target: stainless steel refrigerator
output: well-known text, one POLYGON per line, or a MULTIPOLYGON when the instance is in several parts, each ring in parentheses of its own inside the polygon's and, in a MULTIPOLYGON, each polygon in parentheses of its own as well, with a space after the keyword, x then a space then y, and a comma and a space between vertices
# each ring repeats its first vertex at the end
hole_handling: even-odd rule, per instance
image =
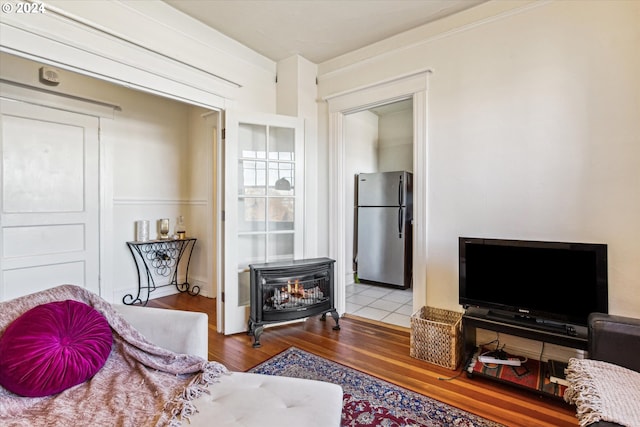
POLYGON ((405 289, 411 286, 412 270, 412 174, 405 171, 369 173, 359 173, 357 180, 357 251, 356 259, 358 280, 362 282, 385 285, 405 289))

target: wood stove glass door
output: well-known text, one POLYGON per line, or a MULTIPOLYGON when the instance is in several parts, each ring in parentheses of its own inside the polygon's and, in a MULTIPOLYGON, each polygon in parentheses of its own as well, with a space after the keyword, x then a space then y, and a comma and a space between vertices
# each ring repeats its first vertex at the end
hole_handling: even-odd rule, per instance
POLYGON ((225 236, 234 236, 224 240, 225 269, 223 286, 224 290, 224 334, 230 334, 246 331, 250 298, 249 264, 297 259, 303 257, 303 213, 304 163, 303 120, 295 117, 257 114, 237 116, 228 110, 225 145, 225 236))

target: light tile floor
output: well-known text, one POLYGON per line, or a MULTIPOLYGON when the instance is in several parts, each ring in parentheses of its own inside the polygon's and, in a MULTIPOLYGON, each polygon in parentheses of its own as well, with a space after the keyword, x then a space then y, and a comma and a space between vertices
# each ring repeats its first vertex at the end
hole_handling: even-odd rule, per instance
POLYGON ((346 286, 346 312, 357 316, 387 323, 408 328, 410 328, 410 318, 413 310, 412 301, 412 288, 403 290, 380 286, 358 283, 354 283, 346 286))

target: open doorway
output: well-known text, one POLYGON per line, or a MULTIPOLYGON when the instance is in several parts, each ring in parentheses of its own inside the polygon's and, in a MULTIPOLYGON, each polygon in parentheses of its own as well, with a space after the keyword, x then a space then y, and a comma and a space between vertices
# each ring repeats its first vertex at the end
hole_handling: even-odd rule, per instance
MULTIPOLYGON (((344 125, 345 139, 345 180, 348 203, 353 207, 346 219, 345 255, 350 258, 346 261, 347 268, 345 286, 346 314, 403 327, 410 327, 410 317, 413 311, 413 289, 410 278, 405 283, 406 289, 387 283, 385 279, 375 280, 368 280, 362 275, 358 275, 359 265, 361 270, 365 259, 375 250, 369 245, 358 244, 359 239, 363 243, 363 236, 358 237, 357 179, 360 174, 379 174, 389 172, 403 171, 412 174, 414 166, 413 100, 409 98, 345 115, 344 125)), ((394 256, 395 260, 388 260, 388 252, 383 261, 393 265, 403 261, 402 255, 394 256)), ((411 257, 411 246, 406 256, 411 257)), ((412 246, 412 239, 407 245, 412 246)))
MULTIPOLYGON (((30 275, 31 289, 20 285, 22 277, 4 275, 0 280, 0 298, 9 298, 48 288, 60 283, 84 284, 110 302, 122 303, 123 297, 137 290, 139 277, 126 242, 136 239, 134 223, 139 220, 147 220, 152 224, 149 239, 156 238, 155 224, 159 218, 169 218, 172 233, 178 216, 182 216, 186 223, 188 236, 197 238, 189 269, 189 282, 200 287, 202 295, 213 299, 217 296, 220 271, 216 263, 220 255, 218 248, 219 222, 216 144, 221 112, 153 94, 60 68, 56 70, 61 85, 57 88, 44 85, 39 81, 39 70, 44 64, 6 53, 0 53, 0 70, 2 98, 27 111, 20 113, 19 123, 27 123, 31 133, 38 132, 38 144, 25 145, 24 133, 14 131, 0 156, 6 175, 11 154, 16 175, 25 168, 20 165, 33 163, 34 152, 49 169, 39 168, 40 181, 17 179, 2 182, 11 185, 11 191, 31 197, 31 205, 16 206, 17 198, 5 209, 18 219, 39 211, 54 212, 57 220, 65 220, 61 225, 34 228, 26 224, 1 220, 0 239, 21 242, 22 258, 28 255, 48 268, 19 269, 30 275), (72 114, 97 121, 94 139, 82 144, 82 135, 88 135, 87 127, 60 121, 56 124, 52 117, 72 114), (32 197, 32 185, 36 190, 54 179, 60 182, 61 191, 56 191, 46 199, 32 197), (18 227, 47 242, 59 242, 46 244, 34 239, 17 239, 18 227), (59 213, 68 209, 74 220, 63 219, 59 213), (25 122, 24 118, 32 115, 38 120, 25 122), (85 259, 78 261, 76 257, 86 253, 85 259), (73 194, 72 202, 64 194, 73 194)), ((155 289, 151 299, 177 292, 174 286, 155 289)), ((11 125, 15 129, 16 113, 9 112, 11 125)), ((11 264, 0 261, 3 267, 10 268, 11 264)))

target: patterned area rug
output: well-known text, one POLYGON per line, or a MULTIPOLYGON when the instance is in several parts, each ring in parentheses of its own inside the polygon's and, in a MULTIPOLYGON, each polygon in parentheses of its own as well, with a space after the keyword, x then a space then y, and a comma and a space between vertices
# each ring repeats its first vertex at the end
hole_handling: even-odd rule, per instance
POLYGON ((344 393, 343 399, 342 426, 358 427, 365 426, 394 427, 398 426, 415 427, 499 427, 500 425, 422 395, 411 391, 351 368, 293 347, 292 347, 248 371, 254 373, 327 381, 341 385, 344 393))

